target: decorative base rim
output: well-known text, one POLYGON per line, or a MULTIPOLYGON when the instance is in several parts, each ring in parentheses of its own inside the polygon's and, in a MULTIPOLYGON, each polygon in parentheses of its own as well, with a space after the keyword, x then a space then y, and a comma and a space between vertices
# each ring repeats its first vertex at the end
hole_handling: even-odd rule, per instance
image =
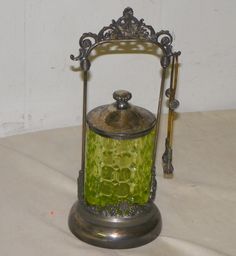
POLYGON ((72 233, 78 238, 83 241, 96 246, 105 248, 116 249, 122 249, 138 247, 148 243, 152 241, 160 234, 162 225, 161 215, 158 209, 154 203, 143 212, 136 216, 122 217, 110 217, 98 216, 91 213, 87 211, 85 207, 77 201, 73 206, 70 212, 68 221, 69 227, 72 233))

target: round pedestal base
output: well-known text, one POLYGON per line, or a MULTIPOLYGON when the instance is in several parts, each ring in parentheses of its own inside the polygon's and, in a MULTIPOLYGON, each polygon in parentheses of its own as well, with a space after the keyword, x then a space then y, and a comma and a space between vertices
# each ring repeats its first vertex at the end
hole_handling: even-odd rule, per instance
POLYGON ((108 217, 100 216, 93 214, 86 210, 84 206, 77 201, 73 206, 70 213, 69 218, 69 227, 71 231, 75 236, 81 240, 93 245, 106 248, 117 249, 131 248, 140 246, 150 242, 156 238, 160 233, 162 224, 161 217, 160 213, 157 207, 153 204, 141 213, 135 216, 125 217, 108 217))

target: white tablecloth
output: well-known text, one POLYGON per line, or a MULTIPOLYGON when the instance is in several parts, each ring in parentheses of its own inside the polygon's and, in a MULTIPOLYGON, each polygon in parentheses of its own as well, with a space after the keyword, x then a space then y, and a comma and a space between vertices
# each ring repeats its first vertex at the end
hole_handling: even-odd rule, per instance
POLYGON ((236 255, 236 111, 220 111, 218 112, 188 113, 180 115, 175 126, 174 155, 175 177, 171 180, 163 178, 160 163, 161 155, 164 149, 165 128, 162 126, 158 151, 158 188, 156 202, 162 214, 163 226, 161 236, 154 241, 144 246, 138 248, 125 250, 113 250, 98 248, 89 245, 76 239, 70 232, 67 225, 67 219, 70 208, 76 199, 76 179, 80 167, 81 129, 77 127, 59 129, 9 137, 0 139, 0 199, 1 203, 0 214, 0 256, 22 255, 27 256, 66 256, 105 255, 109 256, 122 255, 174 256, 236 255))

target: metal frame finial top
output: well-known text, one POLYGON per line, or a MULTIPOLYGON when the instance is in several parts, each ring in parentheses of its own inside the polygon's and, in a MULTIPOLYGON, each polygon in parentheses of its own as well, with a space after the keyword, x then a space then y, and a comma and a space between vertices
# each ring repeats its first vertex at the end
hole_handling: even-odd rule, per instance
POLYGON ((123 12, 123 16, 129 17, 127 16, 133 16, 133 12, 134 13, 132 8, 128 7, 126 7, 123 12))
POLYGON ((154 29, 151 25, 147 25, 144 23, 144 19, 137 19, 134 15, 133 8, 128 7, 123 10, 123 16, 116 20, 112 20, 112 23, 108 26, 103 27, 98 34, 92 33, 84 33, 81 37, 79 41, 80 47, 78 56, 70 55, 71 59, 76 61, 80 61, 81 66, 82 70, 89 70, 90 66, 90 63, 88 59, 91 51, 99 45, 106 43, 127 41, 148 42, 154 44, 158 46, 162 49, 163 55, 161 59, 161 66, 166 69, 169 65, 171 56, 176 55, 180 55, 180 52, 172 52, 172 46, 173 38, 168 30, 162 30, 156 33, 154 29))

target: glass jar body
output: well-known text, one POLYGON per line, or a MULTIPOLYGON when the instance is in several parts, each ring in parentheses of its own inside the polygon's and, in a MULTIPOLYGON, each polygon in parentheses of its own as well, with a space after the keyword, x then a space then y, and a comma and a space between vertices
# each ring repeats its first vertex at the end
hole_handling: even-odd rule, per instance
POLYGON ((86 142, 86 152, 84 190, 85 199, 88 204, 99 206, 115 205, 124 202, 135 204, 146 204, 150 195, 152 172, 151 170, 152 166, 153 152, 155 136, 155 129, 153 129, 147 134, 141 137, 130 139, 122 139, 122 140, 105 137, 98 134, 88 128, 86 142))

